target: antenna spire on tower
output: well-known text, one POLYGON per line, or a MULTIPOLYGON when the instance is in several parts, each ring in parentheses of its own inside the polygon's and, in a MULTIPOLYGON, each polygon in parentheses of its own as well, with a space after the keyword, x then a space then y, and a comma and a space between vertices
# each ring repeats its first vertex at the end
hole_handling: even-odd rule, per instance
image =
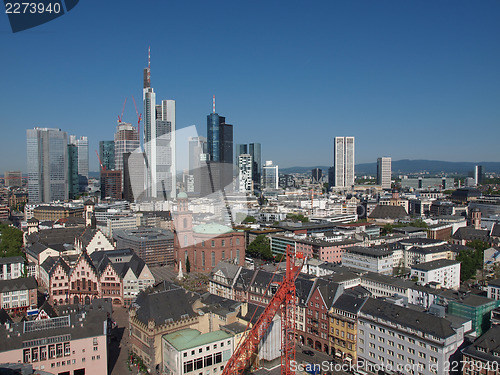
POLYGON ((213 95, 213 113, 216 113, 215 100, 215 95, 213 95))
POLYGON ((148 46, 148 68, 150 68, 150 46, 148 46))

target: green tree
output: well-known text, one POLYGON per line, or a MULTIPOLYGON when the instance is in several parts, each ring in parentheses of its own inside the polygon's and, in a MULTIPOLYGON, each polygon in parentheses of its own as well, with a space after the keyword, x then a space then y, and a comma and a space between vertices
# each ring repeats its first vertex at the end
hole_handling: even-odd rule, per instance
POLYGON ((190 273, 191 267, 189 257, 187 257, 186 260, 186 272, 189 273, 190 273))
POLYGON ((258 235, 255 240, 250 243, 246 251, 249 254, 253 256, 269 260, 274 258, 271 251, 270 242, 268 238, 264 235, 258 235))
POLYGON ((0 245, 0 257, 23 256, 23 254, 21 250, 23 245, 23 232, 15 227, 12 227, 4 223, 0 223, 0 232, 1 236, 0 245))
POLYGON ((474 240, 466 243, 466 245, 471 249, 462 250, 455 259, 461 262, 461 280, 465 281, 471 278, 475 277, 477 270, 482 269, 484 260, 484 250, 490 247, 489 243, 479 240, 474 240))
POLYGON ((256 222, 256 218, 252 216, 246 216, 246 217, 243 221, 243 223, 254 223, 256 222))
POLYGON ((287 214, 287 219, 289 219, 293 221, 300 221, 304 223, 309 222, 309 221, 308 217, 307 217, 302 214, 287 214))

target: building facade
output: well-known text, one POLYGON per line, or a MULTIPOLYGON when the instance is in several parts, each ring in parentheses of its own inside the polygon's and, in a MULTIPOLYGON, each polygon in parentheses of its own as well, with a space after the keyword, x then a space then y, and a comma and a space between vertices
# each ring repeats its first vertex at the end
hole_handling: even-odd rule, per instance
POLYGON ((392 173, 391 162, 391 157, 379 157, 377 160, 377 185, 380 185, 384 189, 391 189, 391 177, 392 173))
POLYGON ((115 143, 112 139, 107 141, 99 141, 99 156, 103 167, 107 170, 115 170, 115 143))
POLYGON ((354 170, 355 160, 354 137, 335 137, 334 150, 334 166, 335 170, 334 177, 335 179, 334 186, 340 188, 352 188, 354 185, 354 180, 355 174, 354 170))
POLYGON ((68 165, 67 148, 68 140, 67 133, 59 129, 41 128, 27 129, 27 141, 28 185, 29 199, 30 203, 35 203, 50 202, 56 200, 64 200, 68 199, 68 165))

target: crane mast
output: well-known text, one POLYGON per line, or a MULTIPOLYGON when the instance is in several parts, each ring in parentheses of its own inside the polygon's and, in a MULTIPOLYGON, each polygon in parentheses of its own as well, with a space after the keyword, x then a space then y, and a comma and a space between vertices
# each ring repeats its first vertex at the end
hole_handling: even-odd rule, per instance
MULTIPOLYGON (((286 258, 286 275, 272 298, 262 314, 243 340, 238 346, 224 368, 222 375, 241 375, 254 362, 260 341, 269 328, 274 317, 278 311, 281 311, 282 326, 281 339, 281 374, 286 375, 291 375, 295 373, 292 370, 292 363, 295 359, 295 328, 296 294, 295 281, 302 267, 303 261, 297 266, 294 251, 288 244, 286 258)), ((297 254, 297 259, 303 259, 302 253, 297 254)))

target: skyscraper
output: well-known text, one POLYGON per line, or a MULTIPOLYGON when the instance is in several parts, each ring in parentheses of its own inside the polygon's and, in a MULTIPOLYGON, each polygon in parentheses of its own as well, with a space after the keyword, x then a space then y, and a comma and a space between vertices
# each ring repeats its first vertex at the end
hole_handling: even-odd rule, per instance
POLYGON ((235 159, 237 170, 239 170, 239 156, 243 154, 248 154, 248 146, 245 144, 237 144, 235 148, 235 159))
POLYGON ((67 133, 59 129, 41 128, 27 129, 27 157, 28 185, 29 199, 30 203, 35 203, 50 202, 54 200, 64 200, 68 199, 68 169, 67 160, 68 140, 67 133))
POLYGON ((100 160, 103 166, 107 170, 115 170, 115 141, 99 141, 99 154, 100 160))
POLYGON ((319 168, 314 168, 311 173, 312 179, 312 183, 320 183, 322 176, 322 170, 319 168))
POLYGON ((474 169, 474 181, 476 186, 482 183, 484 179, 484 177, 483 166, 479 165, 476 165, 474 169))
POLYGON ((253 190, 252 171, 252 158, 250 154, 240 154, 238 157, 238 192, 250 192, 253 190))
POLYGON ((391 189, 391 177, 392 173, 391 166, 391 157, 379 157, 377 160, 377 185, 380 185, 384 189, 391 189))
POLYGON ((261 143, 249 143, 249 153, 252 157, 252 177, 254 184, 254 188, 259 188, 261 183, 262 168, 261 149, 261 143))
POLYGON ((160 105, 156 105, 156 96, 150 82, 150 59, 148 50, 148 67, 144 69, 144 83, 143 92, 144 114, 144 145, 146 161, 146 193, 149 198, 171 199, 176 197, 176 193, 175 132, 176 128, 176 115, 175 111, 176 105, 175 100, 163 100, 160 105))
POLYGON ((339 187, 350 188, 354 186, 354 155, 354 137, 335 137, 334 150, 335 187, 339 187))
POLYGON ((278 175, 278 166, 273 165, 272 161, 266 161, 266 162, 262 169, 262 189, 267 189, 269 190, 278 189, 279 180, 278 175))
POLYGON ((226 163, 233 164, 233 125, 226 124, 224 117, 216 113, 215 108, 215 96, 213 99, 213 112, 207 116, 207 143, 208 153, 210 156, 210 161, 214 162, 226 163))
POLYGON ((189 175, 193 176, 194 184, 193 189, 195 193, 201 193, 201 168, 205 165, 207 149, 207 138, 203 137, 189 137, 188 141, 189 153, 189 175))
POLYGON ((74 144, 67 144, 68 152, 67 150, 68 160, 68 199, 76 199, 79 194, 80 190, 79 186, 78 165, 78 147, 74 144))
POLYGON ((139 136, 137 128, 132 125, 133 124, 122 122, 118 122, 117 130, 114 136, 114 169, 123 171, 124 166, 123 157, 123 153, 130 153, 136 151, 139 147, 139 136))
POLYGON ((202 172, 202 195, 206 195, 224 189, 231 189, 233 176, 233 126, 225 123, 225 118, 216 113, 215 108, 215 96, 213 99, 213 112, 207 116, 207 153, 209 158, 206 162, 206 170, 202 172))

